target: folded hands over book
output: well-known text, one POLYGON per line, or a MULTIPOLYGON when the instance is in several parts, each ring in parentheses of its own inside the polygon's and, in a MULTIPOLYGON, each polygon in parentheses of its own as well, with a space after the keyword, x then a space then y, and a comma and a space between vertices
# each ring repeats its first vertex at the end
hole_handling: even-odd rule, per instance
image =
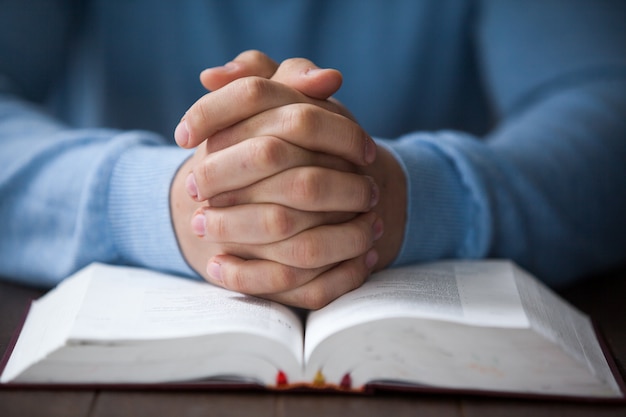
POLYGON ((237 291, 262 296, 287 304, 308 308, 318 308, 360 285, 369 274, 388 265, 399 252, 404 228, 406 189, 404 175, 397 161, 385 149, 378 147, 343 106, 331 97, 341 85, 341 75, 337 70, 321 69, 306 59, 290 59, 279 65, 260 52, 246 51, 225 66, 205 70, 201 76, 202 83, 210 92, 199 99, 186 113, 175 132, 177 143, 186 148, 197 147, 195 155, 182 166, 173 182, 171 200, 175 230, 184 256, 193 268, 212 283, 237 291))

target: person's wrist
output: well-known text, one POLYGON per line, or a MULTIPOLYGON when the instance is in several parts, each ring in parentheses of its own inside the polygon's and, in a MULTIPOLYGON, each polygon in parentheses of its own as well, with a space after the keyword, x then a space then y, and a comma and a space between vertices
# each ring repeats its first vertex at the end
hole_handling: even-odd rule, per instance
POLYGON ((461 177, 457 149, 469 142, 465 136, 448 132, 438 133, 417 133, 405 136, 394 141, 377 140, 380 149, 384 148, 391 152, 402 169, 406 178, 406 213, 404 237, 400 250, 392 266, 397 266, 448 258, 473 258, 485 255, 481 251, 484 246, 485 233, 476 234, 476 230, 482 230, 480 225, 484 220, 483 215, 472 199, 468 185, 461 177))
MULTIPOLYGON (((172 227, 169 199, 170 186, 174 175, 181 163, 190 153, 170 146, 157 146, 140 144, 129 148, 119 157, 112 172, 108 197, 108 219, 115 248, 119 261, 130 265, 134 265, 181 274, 188 275, 192 273, 181 256, 172 227)), ((124 135, 139 135, 135 132, 128 132, 124 135)))

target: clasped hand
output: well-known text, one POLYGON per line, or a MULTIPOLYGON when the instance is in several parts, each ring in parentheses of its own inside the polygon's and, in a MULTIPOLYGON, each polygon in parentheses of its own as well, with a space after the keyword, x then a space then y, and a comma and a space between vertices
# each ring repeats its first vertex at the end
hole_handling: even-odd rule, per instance
POLYGON ((212 283, 234 290, 305 308, 319 308, 340 295, 360 286, 372 270, 389 264, 399 247, 382 250, 374 244, 383 237, 383 216, 389 211, 380 207, 381 191, 379 170, 394 162, 392 157, 377 150, 375 143, 355 121, 346 109, 330 97, 341 86, 341 74, 332 69, 320 69, 306 59, 289 59, 279 66, 261 52, 247 51, 225 66, 205 70, 201 75, 201 82, 210 92, 191 106, 176 129, 175 138, 180 147, 197 148, 195 154, 181 168, 174 181, 172 191, 172 211, 175 228, 183 254, 192 267, 212 283))

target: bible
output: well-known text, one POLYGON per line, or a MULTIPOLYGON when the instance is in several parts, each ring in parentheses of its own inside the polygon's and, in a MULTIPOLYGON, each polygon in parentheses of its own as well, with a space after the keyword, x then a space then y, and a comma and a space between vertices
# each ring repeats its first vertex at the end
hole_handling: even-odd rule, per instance
POLYGON ((93 264, 72 275, 32 304, 14 346, 7 352, 0 380, 4 386, 38 384, 82 385, 122 385, 169 384, 197 386, 216 384, 251 384, 277 390, 295 388, 358 391, 384 389, 577 398, 624 399, 622 376, 614 371, 589 318, 514 263, 504 260, 444 261, 386 270, 372 275, 360 288, 349 292, 317 311, 303 312, 263 299, 232 292, 203 282, 137 268, 93 264))

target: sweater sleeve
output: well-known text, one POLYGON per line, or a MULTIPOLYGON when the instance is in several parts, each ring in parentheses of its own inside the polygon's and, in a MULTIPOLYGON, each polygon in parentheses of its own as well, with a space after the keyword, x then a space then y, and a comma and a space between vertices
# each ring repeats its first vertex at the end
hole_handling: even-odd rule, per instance
POLYGON ((93 261, 139 265, 183 274, 194 275, 181 257, 170 220, 169 191, 171 181, 180 164, 188 157, 189 152, 165 144, 164 138, 149 132, 73 128, 44 112, 43 103, 56 78, 61 72, 73 29, 73 18, 80 12, 76 1, 4 1, 0 5, 0 56, 11 59, 0 59, 0 276, 39 286, 53 285, 77 269, 93 261))
POLYGON ((388 144, 405 169, 409 186, 408 218, 403 246, 395 264, 409 263, 446 257, 504 257, 513 259, 553 285, 566 284, 581 276, 621 265, 626 261, 626 125, 626 47, 625 6, 623 2, 579 1, 553 1, 540 2, 488 1, 481 3, 476 28, 476 48, 496 118, 495 128, 482 139, 458 132, 415 133, 388 144))
POLYGON ((170 220, 169 187, 174 174, 189 152, 164 144, 164 140, 157 135, 142 131, 121 131, 102 129, 71 129, 45 115, 32 105, 5 96, 0 99, 0 190, 1 199, 0 206, 0 276, 36 285, 49 287, 79 268, 95 261, 145 266, 181 274, 194 275, 181 257, 170 220))

